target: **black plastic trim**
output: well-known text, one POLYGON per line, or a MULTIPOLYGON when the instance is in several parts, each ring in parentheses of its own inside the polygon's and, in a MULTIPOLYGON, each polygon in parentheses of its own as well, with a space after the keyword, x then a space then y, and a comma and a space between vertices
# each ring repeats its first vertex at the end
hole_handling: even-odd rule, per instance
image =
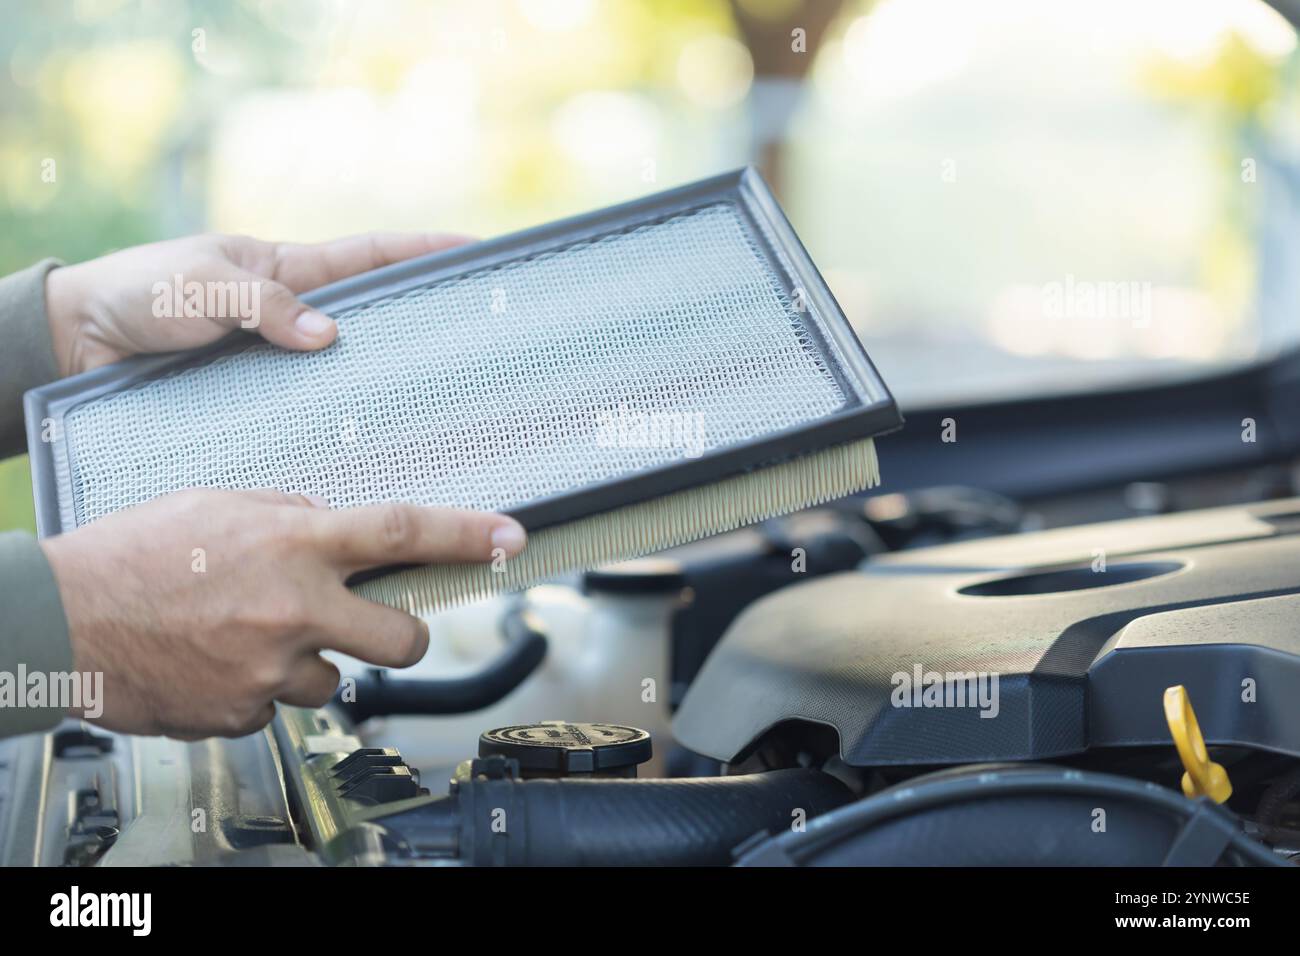
POLYGON ((948 405, 904 406, 909 428, 883 439, 878 450, 890 465, 880 492, 898 492, 958 483, 989 490, 1023 501, 1077 493, 1126 483, 1253 467, 1283 461, 1300 453, 1300 428, 1292 411, 1300 397, 1300 351, 1291 351, 1264 362, 1162 383, 1078 393, 948 405), (1241 441, 1242 421, 1249 417, 1256 422, 1256 442, 1241 441), (955 421, 957 441, 941 441, 946 418, 955 421))

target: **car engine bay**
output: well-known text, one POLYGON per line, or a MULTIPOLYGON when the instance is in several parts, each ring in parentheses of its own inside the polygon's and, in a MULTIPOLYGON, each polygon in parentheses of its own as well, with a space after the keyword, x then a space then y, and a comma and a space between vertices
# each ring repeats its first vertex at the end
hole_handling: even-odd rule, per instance
POLYGON ((852 499, 434 617, 430 655, 409 672, 380 672, 341 662, 345 679, 334 702, 316 711, 282 707, 271 729, 242 739, 195 742, 121 736, 81 722, 0 744, 0 858, 7 865, 1026 865, 1283 864, 1300 859, 1300 700, 1289 690, 1300 679, 1299 590, 1292 570, 1300 557, 1300 503, 1289 467, 1268 466, 1164 483, 1148 483, 1021 504, 995 493, 957 486, 852 499), (1230 778, 1230 798, 1186 797, 1178 784, 1188 765, 1174 744, 1161 696, 1177 684, 1205 741, 1200 755, 1230 778))

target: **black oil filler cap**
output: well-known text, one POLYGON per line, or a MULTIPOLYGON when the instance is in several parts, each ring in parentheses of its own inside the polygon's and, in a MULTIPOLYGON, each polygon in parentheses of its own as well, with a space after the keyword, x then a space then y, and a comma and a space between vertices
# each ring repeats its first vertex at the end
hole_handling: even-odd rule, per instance
POLYGON ((635 777, 638 766, 652 756, 652 742, 649 732, 633 727, 603 723, 580 723, 564 721, 545 721, 533 724, 509 726, 491 730, 481 735, 478 750, 480 758, 497 755, 516 760, 523 776, 559 776, 582 775, 620 777, 635 777))

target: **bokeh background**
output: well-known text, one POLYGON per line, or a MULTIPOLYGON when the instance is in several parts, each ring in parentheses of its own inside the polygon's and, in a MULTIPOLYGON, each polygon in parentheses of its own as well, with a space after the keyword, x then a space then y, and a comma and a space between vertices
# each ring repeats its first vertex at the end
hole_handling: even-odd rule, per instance
MULTIPOLYGON (((488 236, 647 193, 751 162, 763 171, 905 409, 1149 381, 1262 359, 1296 342, 1300 307, 1300 72, 1295 28, 1264 0, 426 0, 0 0, 0 273, 51 255, 74 261, 137 243, 210 229, 305 241, 370 229, 435 228, 488 236), (1074 283, 1141 283, 1152 304, 1147 315, 1045 315, 1044 288, 1074 283)), ((25 458, 0 463, 0 527, 33 527, 25 458)))

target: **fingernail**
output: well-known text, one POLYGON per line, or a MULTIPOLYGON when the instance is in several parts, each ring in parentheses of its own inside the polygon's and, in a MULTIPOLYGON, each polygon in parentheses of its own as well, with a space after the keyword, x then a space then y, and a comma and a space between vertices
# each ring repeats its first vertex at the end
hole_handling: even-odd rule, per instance
POLYGON ((313 505, 319 508, 324 508, 328 509, 330 506, 328 500, 322 496, 311 494, 303 494, 303 497, 313 505))
POLYGON ((295 321, 295 327, 300 333, 313 338, 321 337, 330 331, 334 325, 334 321, 328 316, 318 311, 308 310, 300 314, 295 321))
POLYGON ((491 543, 494 549, 500 549, 505 552, 507 556, 512 556, 523 550, 526 540, 526 534, 521 525, 513 521, 508 521, 500 524, 494 528, 491 534, 491 543))

